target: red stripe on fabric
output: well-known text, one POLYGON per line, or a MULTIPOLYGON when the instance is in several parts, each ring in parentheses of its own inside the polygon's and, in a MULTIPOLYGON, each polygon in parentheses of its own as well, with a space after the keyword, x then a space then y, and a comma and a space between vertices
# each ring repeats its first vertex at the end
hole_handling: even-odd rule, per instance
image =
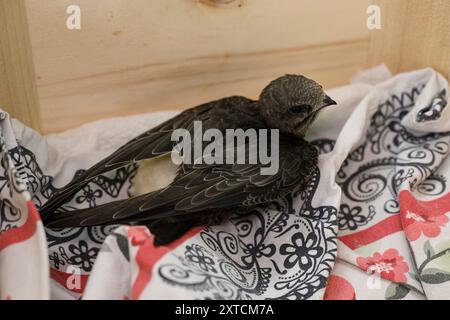
POLYGON ((402 190, 399 195, 399 202, 401 210, 401 213, 405 213, 405 211, 409 210, 413 210, 414 213, 425 216, 430 216, 430 217, 442 215, 450 211, 450 192, 443 196, 434 200, 424 201, 416 199, 410 191, 406 190, 402 190))
POLYGON ((394 233, 398 232, 403 230, 401 222, 400 215, 396 214, 381 221, 375 225, 364 230, 347 235, 339 237, 337 238, 353 250, 363 246, 367 245, 383 238, 394 233))
POLYGON ((160 246, 156 247, 153 243, 154 239, 153 235, 150 235, 145 227, 130 227, 128 232, 133 245, 140 245, 136 255, 136 261, 139 268, 138 274, 132 286, 131 298, 135 300, 139 298, 143 291, 150 281, 152 277, 153 266, 166 254, 171 251, 176 249, 180 245, 200 232, 204 227, 202 226, 193 228, 181 237, 178 239, 165 246, 160 246))
POLYGON ((83 293, 87 283, 89 275, 82 274, 78 275, 71 273, 62 272, 62 271, 51 268, 50 269, 50 277, 61 285, 68 290, 72 291, 72 292, 81 294, 83 293), (67 287, 69 277, 73 277, 75 276, 79 276, 80 284, 79 288, 68 288, 68 285, 67 287))
POLYGON ((27 201, 27 208, 28 210, 27 215, 27 219, 24 224, 19 227, 10 229, 0 234, 0 251, 13 244, 17 243, 22 242, 32 237, 36 230, 36 224, 40 219, 39 214, 33 202, 31 201, 27 201))

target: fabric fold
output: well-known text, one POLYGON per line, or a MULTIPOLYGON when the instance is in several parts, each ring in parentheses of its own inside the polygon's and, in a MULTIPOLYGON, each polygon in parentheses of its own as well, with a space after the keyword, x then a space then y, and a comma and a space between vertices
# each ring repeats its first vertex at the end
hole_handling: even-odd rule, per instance
MULTIPOLYGON (((44 231, 37 211, 58 188, 135 136, 173 116, 177 112, 161 112, 99 121, 61 133, 43 137, 7 115, 0 122, 1 157, 0 176, 0 292, 2 299, 41 298, 66 299, 446 299, 450 293, 450 197, 450 112, 447 105, 449 90, 447 80, 430 68, 391 76, 386 67, 381 66, 361 73, 347 86, 327 90, 327 94, 339 103, 336 107, 325 108, 306 137, 320 152, 318 168, 307 186, 279 201, 256 210, 247 216, 235 215, 220 225, 194 229, 170 246, 154 247, 151 235, 145 227, 109 226, 44 231)), ((67 212, 133 196, 133 181, 138 164, 133 164, 97 177, 76 194, 62 209, 67 212)))

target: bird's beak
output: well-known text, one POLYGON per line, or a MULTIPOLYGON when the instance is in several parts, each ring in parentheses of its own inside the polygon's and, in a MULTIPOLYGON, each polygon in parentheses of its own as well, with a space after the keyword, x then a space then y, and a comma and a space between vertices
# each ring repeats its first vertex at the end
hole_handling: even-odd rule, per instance
POLYGON ((337 103, 327 95, 326 95, 324 99, 321 107, 319 108, 321 109, 327 107, 327 106, 336 105, 337 103))

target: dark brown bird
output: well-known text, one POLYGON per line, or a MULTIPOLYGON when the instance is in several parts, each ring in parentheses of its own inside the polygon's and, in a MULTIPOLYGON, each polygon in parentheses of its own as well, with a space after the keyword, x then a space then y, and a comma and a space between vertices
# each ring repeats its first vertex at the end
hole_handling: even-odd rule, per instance
POLYGON ((321 109, 336 103, 324 93, 322 86, 312 80, 300 75, 285 75, 271 82, 262 92, 258 101, 239 96, 233 96, 203 104, 187 110, 133 139, 55 193, 51 199, 40 209, 46 227, 53 228, 79 227, 112 224, 146 225, 155 236, 155 244, 160 245, 168 243, 178 238, 193 226, 219 223, 223 217, 232 212, 246 212, 256 207, 278 199, 288 194, 296 187, 304 185, 309 179, 317 164, 317 150, 304 139, 305 134, 321 109), (101 205, 96 207, 67 212, 54 212, 61 206, 71 199, 79 190, 97 176, 131 163, 171 153, 175 143, 170 139, 174 129, 185 128, 192 134, 195 120, 202 121, 203 130, 214 128, 225 134, 225 129, 279 129, 279 170, 273 175, 261 175, 261 163, 251 164, 180 164, 175 179, 165 188, 142 195, 101 205))

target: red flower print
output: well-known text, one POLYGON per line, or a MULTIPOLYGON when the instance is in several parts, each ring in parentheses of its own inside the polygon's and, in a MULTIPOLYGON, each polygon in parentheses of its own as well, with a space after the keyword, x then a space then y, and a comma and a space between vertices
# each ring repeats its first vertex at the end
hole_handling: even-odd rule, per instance
POLYGON ((383 254, 377 253, 379 252, 374 253, 372 257, 365 258, 361 257, 357 257, 357 265, 364 270, 369 271, 372 273, 378 273, 383 278, 395 282, 401 283, 405 283, 407 279, 405 274, 409 271, 409 267, 405 262, 403 257, 399 255, 398 251, 392 248, 387 250, 383 254))
POLYGON ((352 285, 347 280, 342 277, 335 275, 331 275, 328 280, 328 282, 324 296, 323 300, 355 300, 356 298, 355 291, 352 285))
POLYGON ((407 211, 405 216, 403 220, 406 226, 404 228, 406 236, 409 240, 414 241, 420 237, 422 233, 428 238, 437 237, 440 233, 442 228, 449 220, 446 215, 437 216, 433 216, 421 215, 407 211))
POLYGON ((449 221, 449 219, 446 215, 450 210, 450 193, 449 193, 443 197, 430 201, 422 201, 418 200, 408 191, 404 190, 399 194, 400 212, 403 227, 407 238, 411 241, 415 241, 423 234, 424 236, 429 238, 436 237, 440 234, 441 230, 449 221))

